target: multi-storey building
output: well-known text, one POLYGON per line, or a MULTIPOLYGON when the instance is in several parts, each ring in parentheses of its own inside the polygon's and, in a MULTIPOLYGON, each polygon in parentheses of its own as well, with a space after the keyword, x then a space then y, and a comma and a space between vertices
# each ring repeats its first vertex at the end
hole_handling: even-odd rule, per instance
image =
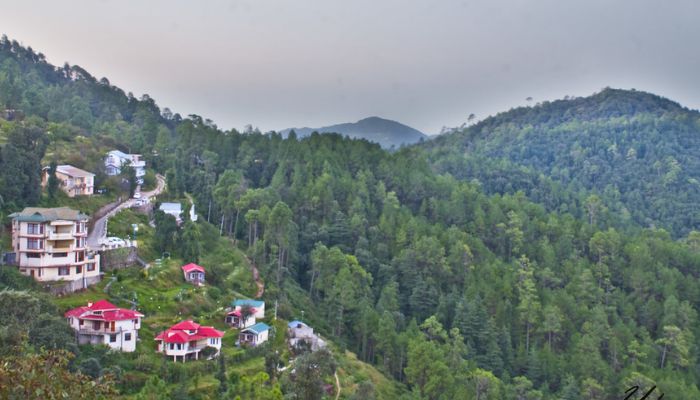
POLYGON ((144 315, 136 311, 120 308, 105 300, 100 300, 94 303, 88 303, 87 305, 70 310, 64 314, 70 326, 76 331, 79 344, 105 344, 114 349, 126 352, 131 352, 135 351, 141 319, 144 315))
POLYGON ((99 281, 101 277, 99 256, 88 249, 87 244, 87 226, 88 216, 78 211, 65 207, 59 208, 26 208, 20 212, 11 214, 12 222, 12 243, 15 254, 15 260, 21 272, 41 282, 54 281, 65 281, 71 285, 68 291, 72 291, 84 288, 99 281))
POLYGON ((105 159, 105 166, 107 175, 111 175, 111 176, 120 174, 122 166, 129 165, 134 168, 136 176, 140 183, 143 183, 143 177, 145 174, 145 168, 146 164, 139 154, 127 154, 117 150, 113 150, 108 153, 105 159))
MULTIPOLYGON (((56 176, 60 182, 60 189, 62 190, 70 197, 82 195, 92 195, 94 191, 94 180, 95 174, 91 173, 70 165, 58 165, 56 169, 56 176)), ((42 186, 47 186, 49 178, 49 167, 45 167, 43 170, 42 179, 42 186)))
POLYGON ((192 359, 198 359, 201 351, 207 347, 211 347, 217 350, 213 356, 218 356, 220 351, 224 332, 217 330, 210 326, 202 326, 190 320, 186 320, 174 325, 165 331, 158 334, 155 338, 158 342, 158 351, 169 357, 173 357, 173 361, 192 359))

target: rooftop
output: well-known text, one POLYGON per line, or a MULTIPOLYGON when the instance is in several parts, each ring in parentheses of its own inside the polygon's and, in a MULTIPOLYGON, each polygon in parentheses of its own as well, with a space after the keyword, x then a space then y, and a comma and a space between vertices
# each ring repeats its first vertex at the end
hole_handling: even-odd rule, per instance
POLYGON ((252 331, 256 334, 259 334, 270 329, 270 326, 262 322, 259 322, 241 331, 242 332, 252 331))
POLYGON ((308 325, 303 322, 298 320, 295 320, 288 323, 288 328, 292 329, 296 328, 300 325, 303 327, 308 327, 308 325))
MULTIPOLYGON (((56 169, 58 173, 72 177, 86 177, 95 176, 95 174, 89 172, 73 166, 71 165, 58 165, 56 169)), ((45 170, 47 170, 51 167, 46 166, 48 167, 44 167, 45 170)))
POLYGON ((44 222, 60 220, 82 221, 88 219, 88 216, 76 210, 67 207, 51 208, 28 207, 20 212, 10 214, 10 217, 17 220, 25 222, 44 222))
POLYGON ((191 271, 196 271, 204 273, 205 269, 202 267, 198 265, 193 263, 189 263, 189 264, 182 266, 181 269, 186 273, 193 272, 191 271))
POLYGON ((218 330, 210 326, 202 326, 190 320, 186 320, 174 325, 165 331, 159 333, 154 339, 157 341, 163 341, 167 343, 185 343, 189 341, 193 341, 210 338, 224 337, 224 332, 218 330))
POLYGON ((161 203, 160 207, 158 208, 162 211, 167 212, 174 212, 178 213, 178 214, 182 212, 182 208, 180 203, 177 203, 167 202, 165 203, 161 203))
POLYGON ((263 303, 265 302, 260 300, 244 299, 237 299, 231 304, 235 307, 241 306, 248 305, 252 307, 263 307, 265 303, 263 303))
POLYGON ((64 315, 66 317, 73 317, 83 319, 111 321, 118 321, 135 319, 144 316, 140 313, 138 311, 120 308, 105 300, 99 300, 99 301, 67 311, 64 315))

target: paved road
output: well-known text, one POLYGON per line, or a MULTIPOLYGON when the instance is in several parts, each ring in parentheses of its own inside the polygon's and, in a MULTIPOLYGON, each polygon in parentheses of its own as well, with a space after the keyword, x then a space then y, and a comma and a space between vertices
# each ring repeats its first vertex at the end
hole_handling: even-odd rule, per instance
MULTIPOLYGON (((100 249, 100 242, 105 238, 107 233, 106 228, 108 218, 114 215, 123 209, 131 206, 136 200, 132 199, 126 199, 117 204, 115 208, 113 202, 102 209, 109 209, 114 207, 111 211, 95 221, 94 225, 91 231, 88 233, 87 244, 91 249, 98 250, 100 249)), ((147 192, 141 192, 141 197, 142 199, 154 197, 161 193, 165 187, 165 178, 161 175, 157 175, 157 185, 154 190, 147 192)))

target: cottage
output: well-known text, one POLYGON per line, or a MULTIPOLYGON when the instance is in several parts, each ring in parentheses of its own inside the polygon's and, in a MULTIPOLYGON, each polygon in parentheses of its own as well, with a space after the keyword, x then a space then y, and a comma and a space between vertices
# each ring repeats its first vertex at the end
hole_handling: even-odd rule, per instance
POLYGON ((251 326, 256 323, 256 319, 254 314, 244 315, 244 310, 241 308, 240 308, 230 311, 226 315, 225 322, 232 327, 237 328, 246 328, 251 326))
POLYGON ((113 150, 108 153, 105 159, 105 166, 106 174, 112 176, 120 174, 123 166, 129 165, 133 167, 139 184, 143 184, 143 177, 145 174, 145 162, 139 154, 127 154, 117 150, 113 150))
POLYGON ((254 317, 259 319, 265 317, 265 302, 260 300, 244 299, 238 299, 231 303, 233 310, 241 310, 243 306, 248 306, 252 308, 254 312, 254 317))
POLYGON ((315 334, 313 328, 300 321, 296 320, 288 323, 288 342, 290 347, 295 348, 303 344, 308 345, 312 352, 326 347, 325 341, 315 334))
POLYGON ((184 277, 187 282, 190 282, 195 285, 200 286, 204 284, 205 280, 205 272, 204 268, 194 263, 190 263, 181 267, 183 271, 184 277))
POLYGON ((101 279, 100 266, 100 256, 92 252, 87 246, 87 226, 88 216, 80 212, 66 207, 56 208, 35 208, 29 207, 20 212, 11 214, 12 222, 12 243, 13 249, 17 254, 15 258, 21 273, 28 275, 41 282, 50 281, 65 281, 70 286, 69 291, 81 289, 97 282, 101 279))
POLYGON ((105 344, 113 349, 126 352, 131 352, 135 351, 141 319, 144 315, 136 311, 120 308, 105 300, 101 300, 67 311, 64 315, 71 327, 75 330, 79 344, 105 344))
POLYGON ((239 339, 237 343, 238 345, 257 346, 267 341, 269 337, 270 326, 264 323, 260 322, 252 326, 242 330, 239 334, 239 339))
POLYGON ((219 356, 224 332, 217 330, 210 326, 202 326, 190 320, 186 320, 174 325, 165 331, 159 333, 154 339, 158 342, 158 351, 169 357, 173 357, 173 361, 199 359, 199 353, 207 347, 211 347, 217 350, 213 357, 219 356))
MULTIPOLYGON (((73 197, 83 195, 92 195, 94 192, 94 180, 95 174, 91 173, 70 165, 58 165, 56 168, 56 176, 60 183, 59 187, 70 197, 73 197)), ((46 187, 48 184, 50 173, 49 174, 50 167, 44 167, 42 175, 42 186, 46 187)))

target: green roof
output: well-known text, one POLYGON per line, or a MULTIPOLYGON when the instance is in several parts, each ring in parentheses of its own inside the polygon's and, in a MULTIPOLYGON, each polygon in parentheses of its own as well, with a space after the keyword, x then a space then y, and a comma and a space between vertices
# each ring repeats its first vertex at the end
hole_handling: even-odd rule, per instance
POLYGON ((244 331, 252 331, 257 334, 259 334, 270 329, 270 326, 262 322, 259 322, 243 330, 244 331))
POLYGON ((231 304, 235 307, 241 306, 248 305, 252 307, 257 308, 264 306, 264 301, 247 299, 238 299, 231 304))
POLYGON ((51 208, 28 207, 21 211, 11 214, 10 217, 21 222, 46 222, 60 220, 81 221, 89 219, 87 215, 67 207, 51 208))

